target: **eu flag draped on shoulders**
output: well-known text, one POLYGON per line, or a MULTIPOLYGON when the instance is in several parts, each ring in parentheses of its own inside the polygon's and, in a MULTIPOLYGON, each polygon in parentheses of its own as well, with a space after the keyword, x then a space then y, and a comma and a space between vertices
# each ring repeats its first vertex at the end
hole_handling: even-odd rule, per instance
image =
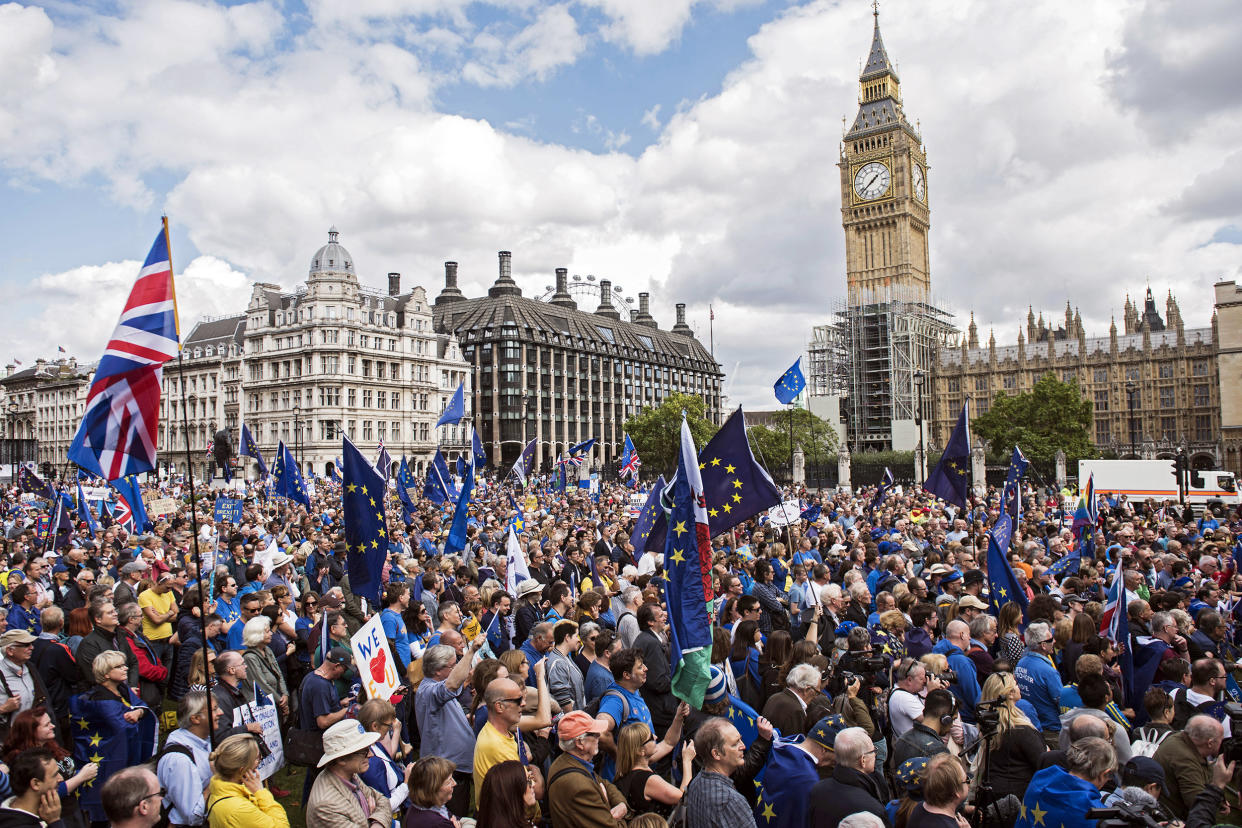
POLYGON ((269 473, 268 468, 247 425, 243 422, 241 434, 241 448, 237 454, 252 458, 259 467, 260 478, 266 477, 269 473))
POLYGON ((342 498, 344 517, 343 529, 347 548, 347 571, 352 592, 373 602, 373 606, 378 607, 382 585, 382 568, 388 554, 388 541, 384 505, 385 484, 379 473, 348 438, 343 436, 343 477, 342 498))
POLYGON ((969 398, 964 403, 956 424, 939 462, 929 475, 923 489, 962 509, 966 509, 966 501, 970 486, 970 458, 971 450, 968 420, 969 398))
POLYGON ((809 789, 819 780, 816 759, 799 745, 808 737, 799 735, 791 737, 782 736, 774 739, 763 769, 763 778, 754 812, 756 824, 765 828, 805 828, 809 789))
POLYGON ((309 510, 311 505, 298 464, 287 446, 281 441, 278 446, 276 460, 273 466, 272 473, 274 485, 274 496, 283 497, 293 501, 299 503, 309 510))
POLYGON ((681 429, 681 448, 677 474, 671 487, 672 507, 668 514, 668 537, 665 549, 665 567, 668 573, 667 592, 672 693, 696 709, 702 708, 704 694, 710 680, 710 662, 712 646, 712 628, 707 606, 713 595, 711 580, 712 555, 707 511, 694 443, 688 424, 683 418, 681 429))
POLYGON ((449 533, 444 546, 444 555, 451 555, 459 553, 466 547, 467 541, 466 534, 470 500, 474 486, 474 475, 475 471, 473 465, 466 465, 461 490, 455 509, 449 533))
POLYGON ((69 700, 69 718, 73 741, 73 755, 79 767, 91 762, 99 764, 98 775, 78 788, 79 800, 91 822, 108 820, 101 803, 101 790, 107 779, 127 767, 132 767, 148 761, 155 754, 158 738, 158 721, 155 714, 126 684, 120 683, 117 695, 102 685, 98 685, 79 695, 71 696, 69 700), (134 711, 141 713, 133 723, 134 711))
POLYGON ((67 458, 100 477, 111 480, 155 469, 163 365, 179 354, 179 328, 166 218, 132 289, 88 389, 83 419, 69 449, 67 458))
POLYGON ((459 383, 458 387, 454 393, 436 424, 437 428, 446 424, 455 424, 465 417, 464 398, 464 383, 459 383))
POLYGON ((774 385, 775 396, 781 404, 791 404, 806 386, 805 376, 800 369, 800 356, 791 367, 778 379, 774 385))
POLYGON ((1035 773, 1026 789, 1015 828, 1047 828, 1095 825, 1096 820, 1088 820, 1083 817, 1089 809, 1103 806, 1101 794, 1094 784, 1070 773, 1059 765, 1053 765, 1035 773))

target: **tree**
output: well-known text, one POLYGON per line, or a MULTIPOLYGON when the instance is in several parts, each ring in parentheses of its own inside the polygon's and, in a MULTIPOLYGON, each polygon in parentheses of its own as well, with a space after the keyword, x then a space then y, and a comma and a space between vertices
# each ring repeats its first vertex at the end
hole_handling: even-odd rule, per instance
POLYGON ((652 478, 663 472, 669 480, 676 471, 680 449, 680 426, 684 410, 697 449, 701 450, 719 428, 707 419, 705 402, 702 397, 672 392, 660 406, 643 408, 637 415, 625 421, 624 428, 631 438, 641 458, 644 469, 652 478))
POLYGON ((1064 450, 1069 468, 1074 468, 1079 459, 1099 457, 1090 437, 1093 411, 1092 402, 1083 398, 1076 379, 1064 383, 1048 372, 1029 391, 1012 397, 1000 392, 993 401, 989 411, 974 418, 971 427, 974 435, 988 441, 990 452, 1008 457, 1016 444, 1028 459, 1046 467, 1053 463, 1058 449, 1064 450))
MULTIPOLYGON (((790 469, 791 456, 788 412, 781 412, 771 426, 757 425, 748 427, 748 436, 757 459, 775 476, 783 477, 790 469)), ((835 455, 837 448, 837 434, 827 421, 814 415, 808 409, 794 408, 793 413, 793 440, 795 448, 801 447, 804 453, 808 470, 818 463, 822 465, 828 462, 829 455, 835 455)))

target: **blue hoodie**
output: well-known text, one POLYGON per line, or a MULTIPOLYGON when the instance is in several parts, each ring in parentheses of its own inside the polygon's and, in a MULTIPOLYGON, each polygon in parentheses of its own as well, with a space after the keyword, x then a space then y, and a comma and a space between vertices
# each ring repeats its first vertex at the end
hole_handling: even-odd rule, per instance
POLYGON ((977 671, 973 661, 957 646, 943 638, 933 646, 932 652, 947 655, 949 669, 956 673, 957 681, 948 687, 960 701, 960 713, 964 722, 976 723, 975 708, 980 699, 981 693, 977 678, 977 671))

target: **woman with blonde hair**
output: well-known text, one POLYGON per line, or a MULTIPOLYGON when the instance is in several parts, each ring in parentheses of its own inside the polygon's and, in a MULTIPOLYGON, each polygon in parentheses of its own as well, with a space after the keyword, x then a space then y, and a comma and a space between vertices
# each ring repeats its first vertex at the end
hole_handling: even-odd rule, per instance
POLYGON ((680 735, 680 728, 671 743, 667 739, 658 741, 646 723, 634 722, 622 727, 617 738, 617 757, 615 785, 626 797, 630 814, 654 813, 664 816, 670 815, 674 806, 680 801, 691 779, 694 754, 693 743, 688 743, 682 750, 682 778, 680 787, 674 786, 652 771, 651 765, 671 753, 680 735))
POLYGON ((236 734, 225 739, 210 755, 209 759, 213 773, 208 789, 206 818, 209 828, 289 828, 289 821, 283 807, 275 801, 271 792, 264 787, 258 773, 259 750, 253 734, 236 734))
POLYGON ((1021 797, 1034 773, 1040 768, 1040 760, 1047 747, 1040 732, 1018 706, 1022 694, 1012 673, 999 672, 987 677, 981 692, 981 704, 1000 701, 996 707, 999 723, 996 734, 991 737, 989 759, 988 778, 992 786, 994 798, 999 799, 1011 793, 1021 797))

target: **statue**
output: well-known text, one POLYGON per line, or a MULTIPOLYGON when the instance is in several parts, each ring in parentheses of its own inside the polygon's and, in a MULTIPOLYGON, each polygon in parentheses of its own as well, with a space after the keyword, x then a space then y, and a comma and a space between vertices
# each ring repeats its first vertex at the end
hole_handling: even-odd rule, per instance
MULTIPOLYGON (((213 479, 217 470, 229 468, 230 460, 233 455, 233 447, 230 432, 226 429, 220 429, 213 436, 213 456, 214 460, 212 472, 213 479)), ((231 468, 229 474, 225 477, 231 477, 231 468)))

